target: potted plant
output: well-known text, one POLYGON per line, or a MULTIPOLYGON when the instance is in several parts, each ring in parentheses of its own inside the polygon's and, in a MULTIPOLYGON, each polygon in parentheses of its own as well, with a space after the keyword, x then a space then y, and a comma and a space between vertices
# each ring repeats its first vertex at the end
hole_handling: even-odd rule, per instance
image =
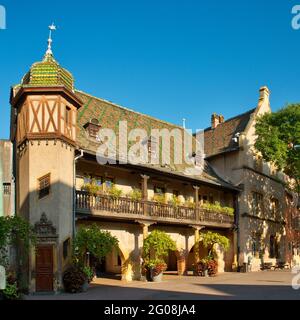
POLYGON ((215 258, 216 254, 215 249, 215 244, 220 246, 225 250, 223 251, 227 251, 229 247, 229 243, 230 243, 228 238, 217 233, 212 232, 208 231, 210 232, 202 233, 202 240, 204 247, 208 249, 208 256, 200 261, 195 267, 195 271, 196 275, 200 276, 204 276, 207 275, 213 277, 211 276, 216 276, 218 272, 218 264, 215 258))
POLYGON ((113 198, 114 199, 119 199, 122 195, 123 191, 122 190, 117 188, 115 185, 116 184, 112 184, 110 188, 107 190, 107 194, 113 198))
POLYGON ((167 265, 164 260, 160 259, 151 259, 145 263, 146 273, 146 277, 148 281, 157 282, 161 282, 162 280, 163 272, 166 271, 167 267, 167 265))
POLYGON ((84 286, 87 281, 87 277, 83 270, 78 266, 74 266, 74 265, 70 267, 64 272, 63 279, 64 287, 66 292, 71 293, 77 293, 85 291, 85 287, 84 286))
POLYGON ((113 248, 118 247, 118 240, 108 232, 103 231, 95 224, 88 226, 84 226, 79 229, 73 242, 73 264, 65 273, 63 279, 64 285, 67 292, 75 293, 85 291, 88 287, 94 276, 94 270, 89 265, 88 254, 92 254, 96 258, 100 260, 113 250, 113 248))
POLYGON ((175 195, 173 195, 171 200, 169 201, 169 205, 170 204, 175 208, 179 207, 181 204, 181 202, 179 198, 175 195))
POLYGON ((127 196, 131 199, 135 201, 139 201, 142 200, 142 191, 140 189, 134 188, 133 189, 130 193, 129 192, 127 196))
POLYGON ((163 259, 168 255, 169 250, 176 250, 176 244, 169 235, 162 231, 155 230, 145 239, 143 248, 144 258, 145 263, 143 268, 146 275, 148 281, 153 281, 158 282, 162 281, 162 276, 164 271, 166 270, 167 266, 163 259))

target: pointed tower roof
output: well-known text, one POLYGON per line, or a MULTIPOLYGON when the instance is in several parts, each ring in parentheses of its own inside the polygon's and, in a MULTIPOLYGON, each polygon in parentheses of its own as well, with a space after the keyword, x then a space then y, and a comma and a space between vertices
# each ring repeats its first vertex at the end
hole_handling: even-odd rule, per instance
POLYGON ((22 86, 31 87, 52 87, 63 86, 72 91, 74 91, 74 79, 72 74, 68 71, 60 66, 58 62, 54 58, 52 51, 52 31, 56 30, 56 28, 53 24, 49 27, 50 31, 48 42, 48 48, 45 55, 43 60, 39 62, 34 63, 26 74, 23 78, 21 84, 22 86))

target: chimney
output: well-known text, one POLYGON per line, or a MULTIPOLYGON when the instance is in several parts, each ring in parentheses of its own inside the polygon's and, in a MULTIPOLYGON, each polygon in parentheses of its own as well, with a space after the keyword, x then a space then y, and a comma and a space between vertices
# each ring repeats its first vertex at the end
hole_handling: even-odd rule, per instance
POLYGON ((214 129, 220 124, 224 123, 224 119, 225 120, 223 115, 218 115, 215 113, 213 113, 211 119, 211 128, 214 129))
POLYGON ((270 92, 267 86, 263 86, 265 87, 261 87, 259 91, 260 91, 260 95, 259 100, 261 102, 268 102, 269 104, 269 100, 270 92))

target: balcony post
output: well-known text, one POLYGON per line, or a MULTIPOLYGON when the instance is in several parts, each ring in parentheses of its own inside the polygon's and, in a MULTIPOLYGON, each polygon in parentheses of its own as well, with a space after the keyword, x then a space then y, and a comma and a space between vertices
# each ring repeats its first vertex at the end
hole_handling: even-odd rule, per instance
POLYGON ((195 213, 196 221, 199 221, 199 189, 201 189, 197 186, 193 186, 193 187, 195 191, 195 213))
POLYGON ((144 202, 143 207, 143 215, 148 215, 148 207, 147 203, 148 199, 148 181, 150 177, 146 175, 141 175, 142 179, 142 198, 144 202))
POLYGON ((146 175, 141 175, 142 179, 142 193, 143 199, 144 201, 148 201, 148 181, 150 177, 146 175))

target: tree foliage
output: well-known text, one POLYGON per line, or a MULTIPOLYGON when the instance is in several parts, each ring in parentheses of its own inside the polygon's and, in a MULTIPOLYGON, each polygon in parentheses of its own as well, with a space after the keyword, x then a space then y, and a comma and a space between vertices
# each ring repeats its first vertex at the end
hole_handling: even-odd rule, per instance
POLYGON ((113 236, 107 231, 102 231, 96 224, 92 224, 94 225, 82 227, 79 229, 73 242, 73 246, 74 258, 77 263, 83 265, 85 261, 86 255, 88 252, 100 260, 113 250, 113 248, 118 247, 118 242, 117 238, 113 236))
POLYGON ((300 192, 300 150, 294 147, 300 144, 300 104, 292 104, 274 113, 268 113, 261 116, 257 119, 256 130, 257 139, 254 147, 260 152, 266 161, 274 163, 278 169, 283 170, 286 174, 295 179, 298 193, 300 192))
POLYGON ((227 237, 223 236, 218 233, 214 233, 214 232, 209 231, 205 233, 200 234, 202 235, 201 236, 204 247, 208 248, 209 252, 209 257, 211 257, 213 253, 214 247, 217 243, 220 246, 226 251, 228 250, 230 245, 230 241, 227 237))
POLYGON ((11 217, 0 217, 0 265, 5 265, 3 266, 8 267, 8 252, 7 250, 9 245, 16 245, 22 244, 25 251, 29 250, 31 244, 33 246, 36 241, 36 236, 33 228, 26 220, 19 216, 15 216, 11 217))
POLYGON ((159 230, 155 230, 151 232, 151 234, 145 239, 144 243, 143 250, 145 256, 149 256, 153 251, 154 259, 155 260, 160 259, 168 255, 168 251, 171 250, 176 250, 176 244, 167 233, 164 232, 159 230))

